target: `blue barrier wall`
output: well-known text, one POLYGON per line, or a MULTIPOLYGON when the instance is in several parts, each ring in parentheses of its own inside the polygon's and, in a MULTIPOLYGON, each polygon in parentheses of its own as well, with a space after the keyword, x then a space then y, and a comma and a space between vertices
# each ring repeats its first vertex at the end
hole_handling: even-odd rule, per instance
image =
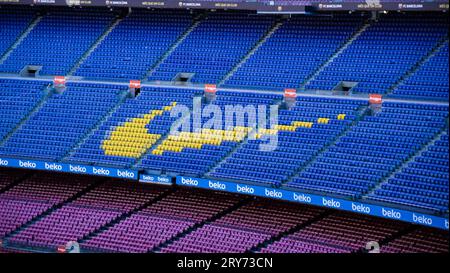
POLYGON ((0 167, 24 168, 27 169, 41 170, 63 172, 78 174, 96 175, 101 176, 117 178, 133 179, 136 180, 138 179, 138 171, 132 170, 111 168, 95 166, 72 164, 49 162, 31 160, 17 159, 4 158, 0 158, 0 167))
POLYGON ((436 228, 448 230, 448 219, 431 215, 424 214, 382 206, 360 203, 342 199, 316 195, 273 188, 236 183, 211 180, 179 176, 176 179, 176 184, 178 185, 202 188, 215 190, 219 190, 234 193, 238 193, 264 197, 324 207, 354 212, 374 216, 413 223, 436 228))

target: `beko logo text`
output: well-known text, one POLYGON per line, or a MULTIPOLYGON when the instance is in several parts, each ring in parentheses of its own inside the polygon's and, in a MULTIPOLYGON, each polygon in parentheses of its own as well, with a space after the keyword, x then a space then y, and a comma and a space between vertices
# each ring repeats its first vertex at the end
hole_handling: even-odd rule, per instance
POLYGON ((387 210, 383 208, 382 209, 382 215, 386 217, 391 218, 400 219, 401 217, 401 213, 397 211, 395 211, 391 209, 392 210, 387 210))
POLYGON ((226 188, 225 184, 219 182, 215 182, 209 181, 208 186, 209 184, 209 188, 216 189, 225 190, 226 188))
POLYGON ((282 192, 281 192, 274 190, 270 190, 266 188, 265 191, 265 195, 269 197, 278 198, 282 198, 282 192))
POLYGON ((93 172, 94 174, 103 175, 109 175, 110 173, 110 171, 106 169, 101 168, 97 168, 93 167, 93 172))
POLYGON ((198 181, 190 178, 183 178, 182 176, 181 181, 181 183, 187 185, 197 186, 198 185, 198 181))
POLYGON ((55 163, 50 164, 48 163, 44 163, 44 166, 46 170, 53 170, 60 171, 64 168, 60 165, 55 163))
POLYGON ((130 172, 126 170, 123 171, 117 170, 117 176, 120 177, 130 178, 134 178, 134 176, 135 176, 133 172, 130 172))
POLYGON ((20 167, 29 168, 36 168, 37 166, 37 164, 33 162, 27 161, 23 161, 19 160, 19 165, 20 167))
POLYGON ((0 166, 8 166, 9 165, 9 161, 0 159, 0 166))
POLYGON ((340 202, 333 199, 327 200, 326 198, 322 198, 323 204, 325 206, 329 207, 340 208, 341 205, 340 202))
POLYGON ((155 181, 155 178, 152 176, 143 175, 142 178, 144 181, 155 181))
POLYGON ((295 201, 298 201, 307 203, 311 203, 312 201, 311 197, 307 195, 303 194, 299 194, 293 193, 293 197, 295 201))
POLYGON ((169 183, 170 183, 170 179, 167 177, 162 177, 156 176, 158 177, 147 175, 143 175, 142 179, 145 181, 152 182, 169 183))
POLYGON ((158 181, 164 183, 170 183, 170 179, 166 177, 158 177, 158 181))
POLYGON ((371 211, 369 207, 365 206, 362 204, 356 204, 352 203, 352 210, 357 212, 361 212, 364 213, 369 214, 371 211))
POLYGON ((77 166, 69 165, 69 170, 72 172, 82 173, 86 173, 87 171, 87 169, 86 168, 81 166, 77 166))
POLYGON ((417 216, 414 212, 413 214, 413 221, 419 223, 423 224, 432 225, 433 222, 432 219, 427 217, 423 215, 421 216, 417 216))
POLYGON ((445 225, 444 223, 445 227, 446 228, 447 228, 448 230, 449 226, 448 220, 445 220, 445 225))
POLYGON ((254 192, 254 188, 250 187, 246 185, 242 186, 238 185, 236 185, 236 191, 239 192, 253 194, 254 192))

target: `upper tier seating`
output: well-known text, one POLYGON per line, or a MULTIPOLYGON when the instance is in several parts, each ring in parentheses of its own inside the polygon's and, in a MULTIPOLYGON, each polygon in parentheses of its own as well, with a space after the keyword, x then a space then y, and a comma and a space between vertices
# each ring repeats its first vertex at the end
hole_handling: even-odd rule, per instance
POLYGON ((404 98, 417 97, 421 99, 435 99, 448 100, 449 96, 449 45, 448 40, 430 59, 420 66, 418 70, 401 83, 398 87, 394 89, 393 93, 395 97, 404 98))
POLYGON ((80 66, 75 75, 90 78, 104 78, 121 80, 140 79, 144 77, 146 73, 190 26, 192 19, 190 14, 185 11, 166 11, 162 10, 152 11, 133 10, 128 17, 124 18, 111 32, 80 66))
POLYGON ((273 17, 257 16, 250 16, 245 13, 234 13, 212 12, 198 25, 168 57, 156 69, 150 76, 148 80, 172 81, 178 73, 196 73, 191 80, 194 83, 218 83, 251 49, 268 30, 273 23, 273 17))
POLYGON ((384 102, 380 113, 370 116, 366 116, 341 137, 305 169, 287 184, 295 188, 313 190, 356 197, 366 193, 384 178, 416 153, 445 127, 445 119, 448 115, 448 107, 442 106, 384 102))
POLYGON ((175 252, 180 253, 243 253, 250 250, 266 240, 288 230, 313 218, 323 211, 315 207, 301 207, 291 204, 275 203, 269 200, 256 200, 224 216, 213 222, 207 224, 174 242, 160 251, 164 253, 175 252))
POLYGON ((240 199, 239 197, 224 193, 218 192, 204 192, 194 189, 179 190, 160 201, 136 213, 87 241, 82 243, 81 247, 87 251, 118 252, 144 253, 152 250, 173 237, 189 228, 206 220, 237 203, 240 199))
POLYGON ((0 195, 0 238, 2 238, 7 234, 49 209, 55 205, 66 200, 87 187, 96 180, 92 178, 86 179, 83 177, 55 173, 50 175, 35 175, 27 179, 0 195))
POLYGON ((0 71, 5 72, 18 73, 27 65, 43 66, 39 74, 46 75, 66 75, 87 50, 91 47, 98 38, 107 28, 110 25, 114 14, 105 10, 75 9, 55 9, 49 11, 31 31, 28 35, 12 52, 9 56, 0 66, 0 71))
POLYGON ((306 227, 295 233, 284 237, 279 241, 274 242, 261 250, 262 253, 348 253, 355 252, 364 248, 368 242, 373 241, 378 242, 396 233, 405 228, 407 224, 399 222, 398 223, 390 221, 364 216, 355 217, 355 215, 350 213, 338 212, 324 218, 306 227))
POLYGON ((59 245, 64 245, 70 241, 76 241, 81 239, 85 236, 108 223, 117 217, 134 209, 150 201, 165 190, 156 187, 148 188, 141 184, 123 183, 106 183, 99 186, 73 201, 65 205, 61 208, 53 212, 44 218, 30 225, 13 236, 8 240, 12 243, 18 245, 25 245, 33 247, 48 248, 55 250, 59 245))
POLYGON ((54 160, 60 159, 66 155, 74 145, 98 123, 114 106, 119 100, 121 94, 127 87, 97 84, 67 83, 67 89, 61 94, 53 94, 38 111, 33 113, 27 122, 22 125, 0 148, 0 155, 16 156, 54 160))
POLYGON ((283 23, 258 49, 225 83, 225 85, 239 85, 262 88, 296 88, 308 78, 319 66, 327 61, 332 55, 357 29, 361 27, 364 17, 358 16, 349 16, 348 14, 344 16, 322 17, 312 17, 308 16, 294 17, 283 23))
POLYGON ((8 133, 34 108, 45 95, 44 88, 50 82, 36 81, 21 81, 0 79, 0 118, 1 122, 0 133, 0 140, 7 136, 8 133))
POLYGON ((162 137, 169 132, 172 125, 179 117, 177 116, 171 117, 171 110, 177 105, 183 105, 190 108, 192 106, 194 95, 200 91, 195 90, 171 88, 161 88, 143 87, 138 97, 134 98, 129 98, 84 142, 73 154, 69 159, 71 161, 119 166, 129 166, 135 164, 140 157, 162 137))
POLYGON ((374 93, 385 93, 424 57, 447 35, 448 21, 446 14, 435 14, 431 16, 416 14, 402 14, 390 13, 381 17, 378 22, 372 24, 336 58, 320 72, 314 80, 304 88, 309 89, 316 89, 331 90, 341 81, 358 82, 357 86, 353 88, 353 92, 374 93))
POLYGON ((26 29, 31 22, 34 17, 34 13, 31 8, 25 9, 16 9, 12 8, 4 9, 0 8, 0 38, 0 59, 26 29))
POLYGON ((448 132, 445 132, 442 136, 405 167, 398 172, 378 189, 373 193, 369 195, 369 199, 397 203, 409 206, 435 210, 439 212, 448 212, 449 202, 449 141, 448 132))
POLYGON ((250 139, 242 144, 235 152, 208 175, 215 178, 230 179, 279 185, 295 173, 297 169, 310 160, 327 144, 331 141, 351 123, 356 117, 357 111, 361 103, 357 101, 299 97, 296 106, 289 110, 279 110, 279 125, 272 129, 257 131, 256 139, 250 139), (264 144, 268 146, 275 145, 273 151, 264 151, 264 144), (270 144, 270 137, 278 135, 277 143, 270 144))
POLYGON ((242 142, 252 129, 252 123, 257 121, 257 111, 259 106, 265 106, 268 112, 269 106, 275 102, 275 99, 281 99, 281 96, 249 93, 245 93, 218 91, 216 100, 210 104, 206 103, 202 103, 202 113, 201 128, 197 128, 195 123, 196 116, 191 117, 190 125, 190 129, 169 136, 149 154, 145 156, 141 163, 137 167, 148 169, 174 172, 197 175, 202 175, 221 160, 235 148, 238 143, 242 142), (214 106, 222 113, 214 111, 212 113, 206 112, 214 106), (212 117, 217 119, 212 128, 209 121, 212 117), (242 113, 243 109, 254 109, 255 111, 250 110, 247 114, 242 113), (236 107, 236 112, 226 112, 232 107, 236 107))

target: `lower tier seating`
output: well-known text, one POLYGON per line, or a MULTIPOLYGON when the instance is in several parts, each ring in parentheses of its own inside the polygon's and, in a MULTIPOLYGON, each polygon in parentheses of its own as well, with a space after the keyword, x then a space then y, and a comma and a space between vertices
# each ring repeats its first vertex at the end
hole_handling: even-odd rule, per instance
POLYGON ((284 237, 282 239, 271 244, 261 250, 262 253, 336 253, 347 253, 356 252, 366 247, 366 244, 371 241, 378 242, 396 233, 405 228, 408 224, 400 223, 391 223, 390 221, 372 218, 363 216, 355 217, 351 214, 347 213, 338 212, 324 218, 294 233, 284 237))
POLYGON ((37 248, 44 248, 56 250, 58 246, 65 245, 70 241, 76 241, 80 239, 125 213, 135 209, 159 195, 164 191, 158 188, 147 188, 137 184, 126 183, 113 183, 111 184, 107 182, 90 191, 74 201, 67 204, 42 219, 37 221, 18 233, 13 235, 9 240, 10 243, 17 245, 24 245, 37 248))
POLYGON ((448 234, 443 233, 438 231, 426 229, 419 229, 413 232, 412 232, 390 242, 381 248, 381 253, 448 253, 448 234))
MULTIPOLYGON (((89 186, 96 179, 87 179, 84 177, 79 177, 62 174, 52 174, 50 175, 35 175, 26 179, 0 195, 0 239, 9 233, 13 231, 57 204, 63 202, 89 186)), ((0 170, 3 174, 3 169, 0 170)))
POLYGON ((156 248, 161 244, 182 232, 210 218, 237 203, 240 198, 227 194, 212 192, 203 192, 196 190, 179 190, 160 201, 136 213, 124 220, 80 245, 88 251, 117 252, 126 252, 139 253, 148 252, 156 248))
POLYGON ((296 206, 284 205, 278 205, 271 201, 254 201, 249 204, 242 207, 211 223, 207 224, 174 242, 167 247, 162 249, 161 252, 166 253, 172 252, 183 253, 243 253, 252 249, 252 248, 276 235, 311 219, 319 214, 322 210, 316 208, 300 209, 296 206))
MULTIPOLYGON (((30 176, 7 191, 0 194, 0 240, 4 243, 0 248, 0 254, 12 247, 22 252, 37 251, 57 252, 57 248, 72 240, 80 243, 80 252, 122 252, 137 253, 156 252, 209 253, 222 252, 241 253, 245 252, 280 253, 347 253, 364 251, 368 242, 373 241, 380 243, 382 253, 448 252, 448 232, 413 225, 406 223, 293 203, 281 202, 272 199, 252 198, 234 194, 181 187, 173 188, 147 184, 139 184, 123 180, 107 180, 83 176, 30 171, 30 176)), ((0 168, 1 174, 13 175, 14 171, 0 168)))

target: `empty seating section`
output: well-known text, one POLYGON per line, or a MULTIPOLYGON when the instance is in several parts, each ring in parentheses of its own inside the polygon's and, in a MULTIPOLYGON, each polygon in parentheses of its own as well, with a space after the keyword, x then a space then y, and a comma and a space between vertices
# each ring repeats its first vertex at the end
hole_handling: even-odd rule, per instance
POLYGON ((374 115, 366 115, 354 126, 323 153, 317 157, 315 161, 301 172, 288 183, 289 186, 301 189, 308 189, 354 197, 358 198, 372 189, 383 179, 408 160, 445 127, 445 119, 448 115, 448 107, 423 104, 413 104, 389 102, 384 102, 381 112, 374 115))
POLYGON ((157 247, 161 244, 175 236, 212 217, 218 213, 230 207, 239 201, 239 197, 228 194, 217 192, 204 192, 196 190, 185 190, 183 189, 171 194, 160 201, 136 213, 94 237, 81 244, 82 248, 88 251, 125 252, 136 252, 141 253, 150 251, 157 247))
MULTIPOLYGON (((128 252, 132 253, 161 252, 203 253, 224 252, 241 253, 245 252, 280 253, 345 253, 363 251, 368 241, 380 242, 382 253, 399 252, 448 252, 448 232, 416 226, 413 230, 410 224, 345 212, 339 212, 310 206, 258 198, 244 200, 242 196, 230 193, 181 188, 166 192, 169 188, 154 185, 131 183, 120 180, 106 180, 85 176, 29 171, 28 176, 0 195, 0 237, 7 249, 13 247, 25 251, 33 250, 55 252, 56 248, 70 241, 78 241, 82 252, 128 252)), ((18 172, 0 168, 0 182, 6 176, 19 176, 18 172)))
POLYGON ((8 186, 12 185, 15 181, 21 177, 22 177, 24 172, 21 172, 21 170, 15 170, 2 168, 1 170, 0 168, 0 191, 1 191, 5 190, 8 186))
POLYGON ((54 250, 60 245, 64 245, 70 241, 76 241, 81 239, 85 236, 108 223, 124 213, 127 213, 150 201, 164 191, 156 187, 148 188, 138 184, 119 182, 113 183, 107 182, 95 188, 74 201, 67 204, 43 218, 33 223, 18 233, 9 238, 9 242, 18 245, 40 248, 46 248, 54 250))
POLYGON ((405 228, 408 224, 394 222, 363 216, 354 217, 353 214, 339 212, 333 214, 313 223, 312 224, 269 245, 261 250, 262 253, 345 253, 356 252, 365 248, 367 243, 371 241, 379 242, 405 228))
POLYGON ((449 141, 448 132, 445 132, 442 136, 431 145, 404 168, 398 172, 378 189, 367 198, 382 201, 386 201, 406 205, 410 207, 418 207, 437 211, 443 213, 448 212, 449 200, 449 141))
POLYGON ((172 10, 168 11, 161 10, 153 11, 146 11, 134 10, 116 26, 112 30, 101 43, 80 66, 74 75, 90 78, 104 78, 121 80, 140 79, 144 77, 147 72, 189 27, 192 23, 191 15, 185 11, 176 11, 172 10))
POLYGON ((268 111, 270 105, 274 103, 277 98, 282 99, 277 95, 272 95, 219 91, 216 96, 216 100, 211 103, 202 103, 202 113, 201 124, 197 124, 195 112, 191 118, 189 130, 183 129, 178 130, 178 133, 173 133, 163 140, 152 152, 145 156, 141 163, 138 167, 148 169, 181 173, 187 174, 202 175, 221 160, 228 154, 241 142, 247 137, 248 133, 252 130, 253 122, 256 122, 258 106, 265 106, 268 111), (215 122, 211 125, 211 121, 213 117, 215 122), (245 114, 242 112, 249 109, 245 114))
POLYGON ((21 126, 0 148, 0 154, 11 156, 17 156, 55 160, 59 160, 69 152, 71 148, 101 120, 115 105, 119 100, 121 95, 126 87, 98 84, 72 83, 68 83, 67 88, 62 94, 54 93, 44 104, 39 110, 31 115, 28 121, 21 126))
POLYGON ((88 179, 81 177, 70 176, 63 174, 54 174, 50 175, 35 175, 26 179, 0 195, 0 238, 13 231, 37 216, 59 203, 64 201, 78 193, 91 184, 94 179, 88 179))
POLYGON ((199 24, 168 57, 164 62, 160 64, 150 76, 148 80, 172 81, 178 73, 195 73, 191 80, 193 83, 218 83, 256 44, 268 30, 273 23, 273 18, 269 16, 250 16, 245 13, 228 13, 214 12, 207 15, 207 18, 202 20, 199 24))
POLYGON ((0 59, 15 42, 19 37, 27 28, 34 18, 34 14, 32 8, 26 9, 19 9, 9 8, 7 9, 0 9, 0 25, 2 26, 0 29, 0 37, 2 38, 0 41, 0 59))
POLYGON ((279 186, 295 173, 299 168, 314 157, 326 144, 330 142, 355 119, 361 103, 357 102, 358 101, 299 97, 296 106, 289 110, 280 110, 278 116, 279 120, 277 125, 271 129, 265 129, 258 130, 256 136, 243 143, 236 151, 209 174, 210 177, 265 183, 279 186))
MULTIPOLYGON (((42 75, 66 75, 70 71, 81 78, 68 79, 64 92, 51 89, 49 79, 14 79, 0 74, 0 158, 22 158, 134 169, 142 172, 186 176, 263 185, 341 197, 448 217, 449 193, 449 167, 448 106, 431 100, 448 101, 448 20, 445 13, 388 13, 373 21, 362 15, 292 16, 288 19, 272 15, 251 15, 247 12, 134 10, 121 19, 118 12, 98 8, 74 9, 51 7, 25 10, 1 6, 0 11, 0 62, 0 72, 19 73, 26 66, 42 66, 42 75), (223 86, 262 89, 304 88, 308 90, 331 90, 344 81, 355 82, 354 92, 387 94, 381 108, 373 111, 365 99, 313 95, 309 92, 299 95, 295 106, 287 110, 282 93, 259 91, 220 89, 211 103, 199 87, 143 85, 137 97, 128 95, 128 80, 169 81, 190 76, 193 83, 220 83, 226 78, 223 86), (269 123, 270 106, 280 106, 277 125, 269 123), (267 128, 257 127, 261 106, 265 107, 267 128), (10 48, 26 30, 28 35, 14 48, 10 48), (112 80, 108 83, 95 83, 82 78, 112 80), (266 40, 262 40, 277 23, 281 24, 266 40), (261 41, 260 46, 237 67, 247 54, 261 41), (195 108, 196 99, 201 100, 201 108, 195 108), (27 29, 36 18, 34 28, 27 29)), ((0 173, 0 239, 16 246, 53 250, 71 240, 79 241, 85 252, 321 252, 340 253, 361 251, 368 241, 383 241, 382 252, 447 252, 449 235, 420 228, 402 235, 410 225, 339 212, 322 215, 323 209, 249 198, 221 192, 144 185, 62 174, 34 174, 30 171, 11 171, 1 168, 0 173)))
POLYGON ((294 17, 283 23, 258 49, 225 83, 227 85, 241 85, 262 88, 295 88, 300 86, 321 64, 326 62, 333 54, 357 29, 361 27, 364 17, 358 16, 347 16, 320 17, 294 17))
POLYGON ((160 251, 166 253, 170 252, 207 253, 225 252, 226 253, 242 253, 250 250, 258 244, 309 220, 319 214, 323 210, 312 207, 311 208, 294 206, 287 204, 280 204, 269 201, 256 200, 212 222, 205 225, 174 242, 160 251))
POLYGON ((98 38, 107 28, 110 24, 113 18, 113 13, 101 10, 79 9, 53 9, 48 11, 20 44, 16 47, 5 61, 0 66, 0 71, 4 72, 19 73, 26 65, 42 66, 41 75, 66 75, 87 50, 91 47, 98 38))
POLYGON ((419 67, 417 71, 410 76, 397 87, 394 89, 393 94, 397 97, 402 98, 417 97, 421 99, 433 99, 448 100, 449 96, 449 45, 447 40, 440 49, 423 64, 419 67))
POLYGON ((381 17, 377 22, 373 23, 327 66, 304 88, 309 89, 316 89, 331 90, 342 81, 355 82, 359 83, 352 90, 356 92, 384 94, 423 58, 428 55, 447 34, 448 22, 445 14, 432 16, 421 15, 416 13, 399 15, 394 13, 390 13, 381 17))
POLYGON ((445 232, 422 228, 410 233, 390 242, 386 245, 381 247, 381 253, 448 253, 449 249, 448 236, 448 232, 445 232))
POLYGON ((123 104, 105 121, 99 127, 69 158, 70 161, 121 166, 130 166, 136 163, 139 158, 163 136, 169 132, 172 125, 180 116, 171 116, 171 110, 177 105, 184 106, 189 108, 192 107, 194 95, 201 91, 187 89, 142 87, 140 95, 135 98, 127 98, 123 104))
POLYGON ((25 118, 28 114, 39 102, 43 98, 45 94, 44 90, 45 86, 49 84, 49 82, 35 81, 23 81, 0 79, 0 120, 2 121, 0 129, 0 140, 7 136, 8 133, 15 128, 20 121, 25 118))

